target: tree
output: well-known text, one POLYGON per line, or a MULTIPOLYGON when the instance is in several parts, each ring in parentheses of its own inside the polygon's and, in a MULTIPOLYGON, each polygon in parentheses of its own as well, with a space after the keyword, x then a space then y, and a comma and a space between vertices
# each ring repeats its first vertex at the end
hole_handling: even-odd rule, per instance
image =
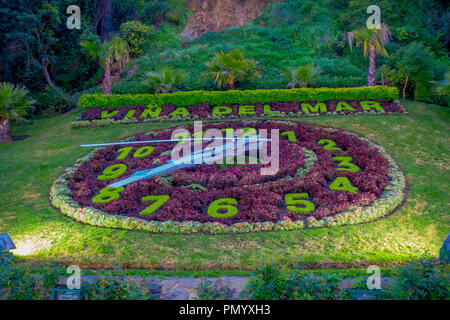
POLYGON ((443 75, 440 69, 441 67, 435 55, 421 42, 415 42, 409 43, 409 45, 402 47, 389 57, 388 63, 396 72, 397 77, 396 77, 394 82, 402 84, 403 96, 405 99, 407 89, 410 85, 414 90, 414 96, 416 100, 421 100, 426 101, 430 98, 432 91, 432 81, 437 78, 439 79, 443 75))
POLYGON ((9 121, 17 120, 23 117, 28 110, 32 109, 35 102, 35 100, 29 98, 29 90, 20 85, 16 86, 10 83, 0 83, 0 143, 11 141, 9 121))
POLYGON ((157 72, 147 72, 146 75, 148 80, 144 81, 154 87, 156 93, 168 93, 178 91, 176 87, 186 75, 184 72, 178 72, 169 67, 164 67, 161 71, 157 72))
POLYGON ((95 29, 97 33, 100 37, 101 43, 110 40, 113 30, 113 20, 112 16, 113 10, 113 5, 112 0, 98 0, 97 4, 97 8, 95 25, 95 29))
POLYGON ((290 81, 287 85, 288 88, 305 87, 313 84, 315 80, 323 71, 320 67, 314 65, 314 62, 306 65, 297 67, 290 68, 289 70, 282 72, 282 75, 290 81))
POLYGON ((256 69, 257 62, 254 60, 245 58, 242 51, 234 49, 226 53, 220 52, 215 55, 212 61, 206 62, 206 66, 211 70, 203 75, 213 79, 215 84, 219 87, 223 88, 228 86, 231 90, 235 89, 236 82, 247 80, 253 80, 260 77, 259 73, 256 69))
POLYGON ((385 24, 381 24, 380 29, 374 29, 362 28, 348 33, 348 40, 351 51, 353 46, 353 40, 356 40, 356 47, 362 47, 365 58, 369 57, 368 84, 368 86, 376 86, 376 56, 378 55, 389 56, 384 46, 390 41, 390 31, 385 24))
POLYGON ((30 13, 26 16, 34 37, 34 44, 36 47, 36 51, 32 58, 36 64, 42 68, 42 73, 46 82, 50 86, 54 86, 54 85, 49 72, 49 66, 54 59, 52 47, 59 41, 55 36, 55 32, 54 28, 60 24, 61 20, 59 14, 59 10, 57 6, 47 1, 43 1, 42 4, 37 13, 33 13, 29 8, 30 13))
POLYGON ((129 48, 127 42, 118 37, 113 38, 113 39, 100 43, 92 41, 83 41, 79 44, 86 50, 88 54, 94 58, 98 58, 104 69, 103 84, 103 94, 110 94, 112 90, 112 68, 116 68, 119 72, 128 63, 129 57, 129 48))

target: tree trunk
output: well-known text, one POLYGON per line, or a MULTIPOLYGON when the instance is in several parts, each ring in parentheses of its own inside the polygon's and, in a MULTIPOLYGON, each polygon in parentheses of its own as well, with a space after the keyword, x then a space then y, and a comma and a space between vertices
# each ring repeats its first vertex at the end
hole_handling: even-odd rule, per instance
POLYGON ((96 19, 95 26, 97 34, 100 36, 101 44, 106 40, 110 40, 113 29, 112 15, 113 9, 112 4, 112 0, 98 0, 97 4, 96 19))
POLYGON ((409 78, 409 76, 406 76, 404 88, 403 86, 403 99, 405 99, 406 95, 406 91, 409 78))
POLYGON ((108 60, 107 58, 105 61, 105 69, 103 83, 103 94, 111 94, 112 90, 111 68, 111 67, 109 58, 108 60))
POLYGON ((372 44, 372 46, 370 46, 369 68, 368 73, 368 86, 375 86, 376 84, 376 68, 375 63, 376 59, 375 48, 372 44))
POLYGON ((10 134, 10 128, 9 123, 7 119, 1 119, 0 122, 0 143, 11 142, 12 140, 10 134))
POLYGON ((54 85, 51 79, 50 75, 48 71, 49 60, 47 58, 43 58, 41 62, 42 64, 43 74, 46 81, 49 86, 53 87, 54 85))

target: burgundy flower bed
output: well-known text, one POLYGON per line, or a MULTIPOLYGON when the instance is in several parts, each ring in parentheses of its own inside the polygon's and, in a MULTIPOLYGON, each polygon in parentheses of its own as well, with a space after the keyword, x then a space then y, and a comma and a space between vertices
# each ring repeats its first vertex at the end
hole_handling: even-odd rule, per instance
MULTIPOLYGON (((288 218, 293 221, 304 220, 312 216, 318 219, 335 215, 355 205, 366 206, 381 196, 389 181, 388 175, 389 167, 388 161, 377 149, 355 136, 340 132, 332 132, 324 128, 317 128, 305 123, 287 123, 271 121, 239 122, 216 124, 203 124, 203 130, 210 128, 232 128, 236 129, 249 127, 262 129, 278 128, 281 132, 294 131, 297 141, 292 142, 280 136, 280 168, 277 174, 272 176, 260 176, 262 164, 244 165, 198 165, 194 167, 177 170, 161 177, 154 177, 127 185, 119 198, 108 203, 93 203, 92 199, 104 188, 111 183, 128 177, 137 171, 158 166, 168 160, 167 151, 174 147, 176 143, 166 143, 154 144, 155 149, 149 156, 142 158, 134 158, 130 155, 120 160, 116 159, 122 146, 113 146, 98 151, 92 159, 75 171, 68 184, 73 200, 83 207, 93 207, 113 215, 119 215, 157 221, 177 221, 220 222, 227 225, 243 222, 275 222, 288 218), (212 202, 222 198, 236 198, 238 213, 230 218, 215 218, 207 213, 208 208, 212 202), (311 213, 303 214, 294 213, 286 208, 285 195, 292 193, 307 193, 315 208, 311 213), (161 207, 151 214, 145 216, 139 213, 151 204, 140 200, 148 195, 166 195, 171 197, 161 207), (98 176, 108 167, 118 163, 126 164, 127 170, 119 177, 112 180, 99 180, 98 176), (297 176, 296 171, 304 166, 305 155, 302 148, 313 151, 317 157, 317 161, 305 176, 297 176), (354 193, 348 191, 332 190, 329 186, 339 177, 345 177, 358 191, 354 193), (338 170, 339 162, 332 159, 337 156, 352 157, 351 163, 359 168, 358 172, 338 170), (326 144, 317 144, 322 139, 332 140, 340 150, 326 150, 326 144)), ((154 135, 142 133, 135 136, 130 140, 169 139, 173 129, 167 129, 154 135)), ((295 103, 275 104, 288 110, 295 107, 295 103)), ((98 112, 94 109, 84 111, 90 114, 98 112)), ((135 145, 134 150, 145 145, 135 145)), ((187 129, 193 131, 193 125, 187 129)), ((204 110, 210 107, 203 105, 204 110)), ((126 113, 125 109, 118 112, 126 113)))
MULTIPOLYGON (((123 120, 130 110, 136 110, 131 118, 139 122, 150 119, 150 117, 140 117, 142 113, 147 107, 142 104, 137 106, 123 106, 119 108, 111 108, 107 109, 94 107, 83 111, 81 115, 81 121, 87 121, 111 119, 115 121, 123 120), (102 118, 102 111, 112 114, 112 116, 102 118)), ((336 106, 341 101, 325 101, 326 109, 326 113, 319 109, 315 112, 306 112, 306 114, 323 114, 327 113, 348 114, 363 113, 364 111, 361 106, 360 101, 344 101, 355 110, 346 110, 342 108, 336 112, 336 106)), ((300 115, 305 114, 299 102, 274 102, 269 104, 271 112, 277 112, 281 115, 286 115, 290 113, 300 115)), ((188 117, 192 118, 205 119, 213 117, 213 108, 218 106, 213 106, 206 103, 201 103, 197 105, 185 107, 189 113, 188 117)), ((249 104, 254 107, 252 114, 240 115, 239 110, 240 105, 236 104, 223 104, 222 106, 232 107, 232 112, 221 115, 221 118, 247 116, 262 116, 266 115, 264 109, 264 103, 249 104)), ((380 112, 372 109, 373 112, 390 114, 391 113, 407 113, 406 109, 402 106, 394 101, 390 102, 382 100, 377 101, 384 111, 380 112)), ((160 115, 152 120, 162 119, 162 117, 173 118, 178 118, 180 115, 169 115, 178 109, 173 105, 163 105, 160 115)), ((312 107, 316 106, 316 102, 308 102, 312 107)))

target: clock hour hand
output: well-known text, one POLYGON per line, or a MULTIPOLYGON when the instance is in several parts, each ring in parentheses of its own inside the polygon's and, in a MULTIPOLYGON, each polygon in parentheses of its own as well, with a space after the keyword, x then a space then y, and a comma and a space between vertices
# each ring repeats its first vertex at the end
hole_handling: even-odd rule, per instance
MULTIPOLYGON (((134 182, 150 178, 156 175, 161 175, 181 168, 194 166, 200 157, 202 163, 204 163, 212 158, 216 151, 216 149, 220 149, 220 147, 204 152, 209 149, 204 149, 187 155, 175 161, 171 160, 165 164, 151 169, 138 171, 129 177, 113 183, 108 186, 116 188, 134 182)), ((254 140, 258 141, 260 135, 256 135, 247 138, 238 140, 231 138, 233 141, 222 146, 222 157, 226 154, 226 150, 231 148, 239 150, 242 146, 247 144, 251 141, 254 140)))

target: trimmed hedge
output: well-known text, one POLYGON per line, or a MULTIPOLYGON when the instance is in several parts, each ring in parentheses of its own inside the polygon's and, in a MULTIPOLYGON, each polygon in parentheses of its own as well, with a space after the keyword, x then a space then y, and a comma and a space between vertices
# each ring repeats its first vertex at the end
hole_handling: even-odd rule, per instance
POLYGON ((166 94, 112 94, 108 95, 98 94, 85 94, 79 99, 78 104, 82 109, 88 109, 92 107, 111 108, 129 105, 157 105, 172 104, 178 106, 189 106, 196 105, 200 103, 208 103, 212 105, 229 104, 265 103, 274 102, 297 102, 315 101, 319 102, 335 100, 349 100, 378 99, 393 100, 399 98, 399 90, 394 87, 376 86, 374 87, 336 88, 309 88, 287 89, 259 90, 241 90, 219 91, 189 91, 166 94))

